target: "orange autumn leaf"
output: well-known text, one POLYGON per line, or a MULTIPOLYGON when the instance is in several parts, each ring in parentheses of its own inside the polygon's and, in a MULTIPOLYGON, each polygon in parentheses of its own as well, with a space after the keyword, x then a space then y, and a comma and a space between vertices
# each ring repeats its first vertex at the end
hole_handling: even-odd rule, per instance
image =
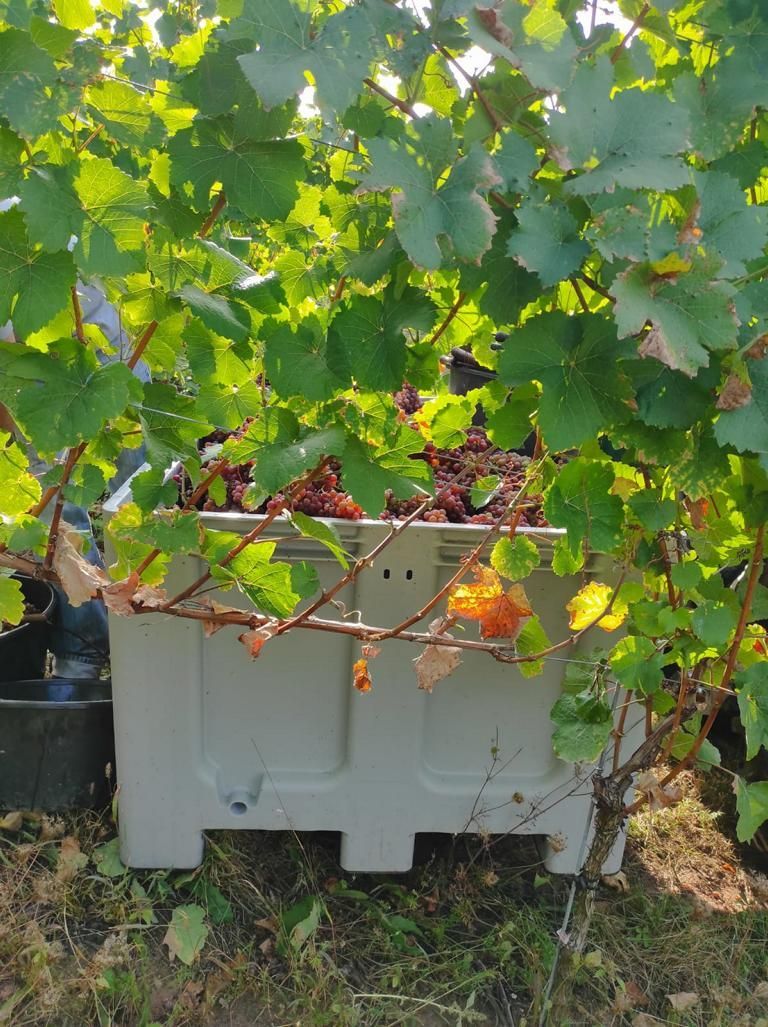
POLYGON ((367 659, 361 658, 354 663, 353 667, 354 687, 359 691, 363 693, 369 692, 372 688, 372 682, 368 672, 367 659))
POLYGON ((474 570, 476 583, 456 584, 449 593, 448 614, 479 621, 482 638, 505 638, 514 641, 533 612, 522 585, 514 584, 505 591, 500 576, 492 569, 479 564, 474 570))

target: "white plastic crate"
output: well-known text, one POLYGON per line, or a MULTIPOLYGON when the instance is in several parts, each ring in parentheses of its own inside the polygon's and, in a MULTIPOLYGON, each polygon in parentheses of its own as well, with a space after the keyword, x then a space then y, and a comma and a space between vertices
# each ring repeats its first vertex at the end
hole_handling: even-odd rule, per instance
MULTIPOLYGON (((577 659, 595 643, 588 635, 584 645, 547 660, 542 675, 529 679, 485 653, 463 652, 461 665, 429 694, 418 689, 412 663, 420 648, 402 641, 384 641, 381 654, 370 662, 373 691, 360 695, 352 685, 352 664, 360 656, 360 643, 351 637, 299 629, 268 642, 255 662, 236 638, 236 629, 226 627, 205 641, 200 623, 162 614, 129 617, 109 616, 122 860, 129 866, 191 868, 203 859, 203 830, 224 828, 340 831, 342 864, 347 870, 396 872, 410 869, 416 832, 526 833, 542 836, 546 869, 558 873, 577 873, 591 799, 591 767, 564 763, 552 754, 550 710, 559 695, 567 659, 577 659)), ((484 527, 417 523, 406 530, 339 598, 347 611, 361 611, 365 623, 391 627, 425 604, 456 570, 460 559, 480 538, 484 527)), ((578 578, 558 578, 550 569, 552 539, 562 533, 550 529, 532 534, 541 547, 542 565, 525 581, 526 593, 553 642, 568 633, 565 605, 580 586, 578 578)), ((284 560, 309 559, 318 569, 322 586, 331 587, 343 572, 328 551, 310 539, 280 543, 277 555, 284 560)), ((334 521, 346 548, 357 557, 369 551, 390 529, 384 521, 334 521)), ((174 595, 203 571, 199 560, 176 558, 165 587, 174 595)), ((254 526, 253 515, 204 513, 205 525, 243 534, 254 526)), ((615 573, 608 558, 592 556, 585 574, 609 582, 615 573)), ((130 498, 130 481, 104 506, 107 518, 130 498)), ((622 837, 604 870, 614 873, 620 866, 624 843, 622 837)), ((263 537, 286 536, 290 525, 278 519, 263 537)), ((231 605, 249 605, 234 589, 216 598, 231 605)), ((628 731, 637 737, 639 715, 628 716, 628 731)), ((342 616, 329 605, 322 616, 342 616)), ((467 637, 476 637, 476 626, 469 624, 467 637)))

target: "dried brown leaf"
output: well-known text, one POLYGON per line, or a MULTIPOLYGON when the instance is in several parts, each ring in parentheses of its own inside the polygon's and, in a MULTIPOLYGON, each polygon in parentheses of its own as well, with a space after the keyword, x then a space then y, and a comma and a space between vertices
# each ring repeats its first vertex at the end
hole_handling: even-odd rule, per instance
POLYGON ((138 573, 134 571, 126 578, 102 587, 102 594, 106 607, 116 614, 128 616, 134 613, 133 604, 140 581, 138 573))
POLYGON ((476 6, 475 9, 476 16, 485 29, 499 42, 508 47, 514 42, 514 35, 507 25, 502 21, 499 13, 496 9, 476 6))
POLYGON ((23 827, 23 816, 22 812, 14 811, 6 814, 4 817, 0 818, 0 829, 12 832, 17 832, 23 827))
POLYGON ((168 598, 166 590, 160 587, 143 584, 136 589, 135 600, 145 606, 155 608, 161 607, 166 603, 168 598))
MULTIPOLYGON (((268 625, 244 632, 238 636, 238 640, 247 648, 250 655, 254 659, 258 657, 264 645, 275 633, 276 628, 268 625)), ((223 625, 216 624, 216 630, 223 625)), ((204 625, 211 624, 207 620, 204 625)), ((205 637, 210 637, 207 631, 205 637)), ((210 634, 215 633, 211 630, 210 634)))
POLYGON ((669 994, 666 996, 671 1006, 677 1012, 686 1012, 698 1006, 700 999, 699 993, 689 992, 679 992, 681 993, 669 994))
POLYGON ((65 883, 73 880, 77 873, 88 864, 88 856, 82 852, 78 841, 75 837, 67 835, 62 839, 57 861, 56 874, 57 880, 65 883))
POLYGON ((92 599, 101 588, 109 584, 108 578, 102 569, 89 563, 81 553, 83 538, 72 526, 62 520, 53 556, 53 568, 59 579, 60 583, 72 606, 77 607, 92 599))
POLYGON ((452 673, 461 662, 461 651, 459 647, 428 645, 413 662, 419 688, 431 694, 435 684, 452 673))
POLYGON ((733 371, 728 377, 721 391, 716 403, 716 408, 725 411, 735 410, 750 404, 752 397, 752 389, 750 384, 733 371))
POLYGON ((365 693, 371 691, 372 687, 372 682, 368 672, 367 663, 366 659, 362 658, 355 662, 353 666, 353 679, 354 687, 360 692, 365 693))

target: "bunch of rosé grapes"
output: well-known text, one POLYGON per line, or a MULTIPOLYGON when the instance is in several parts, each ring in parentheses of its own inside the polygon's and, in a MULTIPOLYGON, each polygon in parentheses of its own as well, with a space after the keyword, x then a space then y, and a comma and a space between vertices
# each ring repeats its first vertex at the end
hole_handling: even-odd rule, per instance
POLYGON ((423 402, 416 388, 406 381, 400 390, 394 394, 394 400, 397 407, 404 413, 409 416, 414 414, 423 406, 423 402))
MULTIPOLYGON (((412 458, 425 461, 433 472, 436 497, 431 505, 426 506, 419 519, 427 523, 491 525, 501 517, 523 487, 530 458, 522 454, 496 450, 483 427, 469 428, 462 445, 448 449, 440 449, 430 442, 412 458), (487 503, 477 508, 472 502, 472 487, 478 480, 495 475, 499 480, 497 488, 487 503)), ((329 459, 318 477, 309 483, 287 504, 285 494, 279 492, 256 509, 247 512, 260 513, 271 512, 282 507, 314 517, 359 520, 367 515, 344 488, 343 468, 338 460, 329 459)), ((221 473, 227 491, 225 504, 217 505, 209 496, 200 502, 204 510, 243 510, 243 500, 250 483, 253 460, 237 466, 228 467, 221 473)), ((424 495, 401 498, 387 492, 385 509, 380 515, 380 519, 394 521, 409 518, 424 504, 424 495)), ((518 522, 520 526, 543 527, 547 525, 540 503, 540 497, 526 496, 526 507, 518 522)), ((218 431, 201 441, 201 445, 223 441, 218 431)), ((242 435, 247 426, 230 435, 242 435)))

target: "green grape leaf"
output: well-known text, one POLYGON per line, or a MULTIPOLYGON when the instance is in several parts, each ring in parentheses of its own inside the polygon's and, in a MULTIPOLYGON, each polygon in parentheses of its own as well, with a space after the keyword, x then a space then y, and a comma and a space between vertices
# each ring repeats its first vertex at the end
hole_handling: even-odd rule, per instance
POLYGON ((539 566, 541 558, 538 547, 535 543, 524 535, 517 534, 511 538, 501 538, 495 544, 491 554, 491 565, 501 575, 513 581, 517 581, 529 576, 534 569, 539 566))
POLYGON ((232 117, 222 116, 215 119, 202 119, 191 128, 177 132, 168 145, 171 161, 171 183, 182 189, 189 183, 197 209, 206 210, 211 204, 210 191, 218 181, 222 184, 228 200, 250 218, 278 221, 287 217, 299 196, 299 182, 305 173, 302 147, 296 139, 272 140, 258 140, 241 131, 232 117))
POLYGON ((185 284, 176 294, 202 322, 210 330, 235 342, 243 342, 249 335, 251 324, 250 312, 240 304, 226 299, 219 294, 207 292, 192 284, 185 284))
POLYGON ((649 265, 638 265, 619 275, 610 289, 616 300, 614 311, 619 337, 638 334, 649 320, 653 328, 640 344, 639 355, 654 357, 669 367, 694 377, 698 369, 709 364, 709 351, 733 349, 736 345, 738 323, 733 304, 733 289, 728 283, 710 281, 703 268, 696 268, 671 280, 656 276, 649 265))
POLYGON ((266 108, 276 107, 306 88, 305 72, 311 72, 319 105, 340 114, 354 102, 374 58, 376 37, 364 6, 344 8, 326 20, 318 33, 311 30, 309 13, 286 0, 250 0, 247 14, 239 21, 248 23, 248 35, 257 38, 260 46, 255 52, 239 56, 238 61, 246 77, 266 108))
POLYGON ((736 625, 738 618, 738 610, 736 606, 710 600, 703 600, 692 613, 692 627, 697 636, 706 646, 720 648, 726 645, 736 625))
POLYGON ((148 470, 137 475, 131 481, 132 498, 142 513, 149 513, 160 507, 173 505, 178 495, 178 489, 176 484, 172 479, 165 481, 166 475, 162 469, 157 468, 148 470))
POLYGON ((19 187, 20 204, 31 240, 52 253, 68 248, 81 214, 79 203, 71 187, 68 169, 51 166, 46 168, 35 168, 19 187))
POLYGON ((768 748, 768 665, 763 661, 750 666, 739 678, 737 682, 738 692, 737 696, 742 725, 744 726, 746 738, 746 759, 751 760, 756 756, 762 747, 768 748))
POLYGON ((22 172, 21 163, 21 156, 23 152, 23 142, 17 135, 4 126, 0 126, 0 194, 4 197, 11 196, 18 193, 20 186, 22 172))
POLYGON ((317 465, 323 457, 340 456, 345 450, 344 431, 340 426, 311 432, 299 440, 291 443, 279 442, 264 445, 254 453, 254 465, 251 473, 254 484, 268 494, 274 494, 317 465))
POLYGON ((557 701, 551 710, 550 717, 555 726, 552 738, 553 749, 560 759, 575 763, 595 761, 609 742, 613 728, 613 715, 609 706, 589 691, 579 692, 567 691, 557 701))
POLYGON ((535 149, 529 142, 516 132, 508 130, 502 137, 501 145, 493 154, 494 161, 503 179, 503 183, 507 191, 526 192, 530 186, 530 177, 539 164, 535 149))
POLYGON ((423 487, 415 480, 417 473, 423 473, 416 465, 424 462, 410 461, 414 468, 409 468, 409 476, 400 473, 396 470, 382 466, 382 463, 375 459, 376 453, 372 448, 356 438, 348 437, 343 458, 343 485, 350 493, 355 502, 359 504, 368 516, 375 519, 385 507, 386 493, 390 489, 398 498, 405 498, 419 493, 427 495, 423 487))
POLYGON ((746 842, 751 841, 757 831, 768 818, 768 782, 747 783, 744 779, 737 776, 734 783, 738 818, 736 829, 737 837, 740 842, 746 842))
POLYGON ((70 290, 76 279, 76 269, 69 253, 47 253, 30 243, 21 213, 14 208, 0 215, 0 324, 12 317, 16 336, 22 339, 45 325, 70 302, 70 290))
POLYGON ((66 446, 73 446, 82 441, 91 439, 107 421, 120 415, 129 403, 141 394, 141 386, 125 365, 119 363, 100 366, 96 357, 77 341, 68 339, 59 341, 50 353, 45 354, 18 347, 18 353, 11 352, 0 363, 6 374, 16 382, 16 396, 13 404, 14 416, 21 423, 38 450, 45 453, 54 453, 66 446))
POLYGON ((325 338, 319 323, 316 318, 308 318, 294 329, 284 324, 262 328, 262 335, 265 339, 265 370, 271 384, 279 396, 302 396, 311 402, 325 402, 342 386, 338 379, 328 367, 325 338))
POLYGON ((584 565, 584 554, 581 548, 578 552, 572 551, 568 537, 556 539, 553 547, 552 570, 559 577, 568 576, 577 573, 584 565))
POLYGON ((625 403, 632 398, 632 389, 617 364, 617 359, 628 352, 627 344, 618 343, 612 323, 600 316, 586 315, 568 316, 560 311, 530 319, 507 338, 499 360, 500 379, 507 385, 522 385, 534 380, 541 381, 543 388, 539 409, 539 422, 547 443, 557 450, 579 445, 613 422, 625 420, 629 414, 625 403))
POLYGON ((94 158, 82 162, 74 178, 74 189, 82 206, 81 221, 74 227, 78 240, 74 250, 75 261, 84 275, 123 275, 143 268, 145 238, 144 227, 151 207, 146 188, 105 158, 94 158))
POLYGON ((532 85, 546 91, 558 91, 568 84, 573 72, 573 62, 577 52, 576 42, 568 31, 565 19, 545 0, 536 0, 530 6, 518 3, 514 0, 504 0, 499 6, 488 7, 472 6, 468 12, 467 25, 470 36, 483 50, 505 59, 514 67, 522 71, 532 85))
POLYGON ((382 300, 372 297, 355 297, 333 318, 328 333, 328 365, 332 374, 343 380, 353 379, 362 389, 394 391, 400 387, 405 376, 407 354, 405 330, 410 329, 426 332, 431 328, 436 316, 434 304, 416 289, 408 288, 399 295, 390 287, 385 292, 382 300))
POLYGON ((545 498, 544 509, 547 518, 552 526, 566 528, 569 547, 574 557, 587 543, 592 549, 603 552, 609 552, 620 543, 623 520, 623 506, 620 498, 610 493, 614 482, 614 471, 610 465, 592 463, 584 458, 578 458, 563 466, 545 498))
POLYGON ((747 404, 739 408, 722 412, 715 424, 714 432, 717 442, 722 446, 731 445, 739 452, 747 451, 764 454, 768 454, 768 360, 749 361, 749 372, 752 386, 751 395, 747 404))
POLYGON ((202 387, 198 395, 198 407, 213 424, 232 429, 238 429, 247 417, 258 407, 262 400, 262 390, 256 382, 247 382, 241 386, 225 386, 217 384, 209 384, 202 387))
POLYGON ((539 394, 536 385, 530 384, 515 388, 508 400, 496 410, 488 414, 486 421, 486 429, 489 437, 494 444, 502 449, 509 450, 521 447, 532 431, 531 417, 537 407, 539 394))
POLYGON ((20 582, 7 576, 0 576, 0 623, 8 625, 18 625, 21 621, 25 611, 25 605, 20 582))
POLYGON ((664 653, 659 653, 651 640, 640 636, 628 636, 616 644, 609 657, 610 666, 614 676, 625 689, 636 691, 646 696, 654 694, 662 684, 665 659, 664 653))
POLYGON ((63 27, 74 30, 82 30, 90 27, 96 19, 95 11, 88 0, 54 0, 53 6, 57 17, 63 27))
MULTIPOLYGON (((545 650, 552 644, 543 628, 539 617, 535 614, 525 624, 515 642, 516 649, 519 656, 530 656, 545 650)), ((516 665, 523 678, 531 678, 539 675, 544 669, 544 658, 538 660, 520 663, 516 665)))
POLYGON ((489 475, 477 479, 470 487, 470 502, 475 508, 480 509, 487 505, 497 491, 502 479, 497 475, 489 475))
POLYGON ((714 251, 723 262, 723 267, 718 273, 724 277, 733 278, 746 273, 745 262, 761 255, 768 239, 768 226, 763 208, 747 204, 745 196, 738 183, 728 175, 711 171, 694 173, 694 178, 700 206, 697 221, 697 225, 702 234, 699 242, 709 251, 714 251))
POLYGON ((461 284, 464 291, 474 292, 482 286, 486 287, 476 302, 481 312, 491 318, 500 327, 515 323, 523 309, 540 295, 540 286, 537 276, 510 259, 508 253, 510 237, 517 223, 513 216, 508 215, 500 219, 490 248, 484 255, 479 266, 468 265, 461 268, 461 284))
POLYGON ((674 96, 677 105, 689 114, 690 138, 693 151, 703 159, 709 161, 722 156, 741 138, 746 123, 752 115, 756 105, 768 105, 768 90, 764 76, 750 69, 739 54, 722 57, 714 66, 709 68, 700 76, 688 72, 676 77, 674 85, 674 96))
POLYGON ((334 556, 344 569, 348 569, 349 563, 341 539, 336 528, 332 525, 310 517, 297 511, 291 514, 291 521, 302 536, 316 540, 326 547, 334 556))
POLYGON ((0 495, 2 495, 2 512, 5 517, 16 517, 27 512, 41 497, 41 487, 38 481, 29 471, 29 462, 23 448, 16 442, 11 442, 9 434, 0 431, 0 495))
POLYGON ((632 513, 646 530, 652 532, 658 532, 674 523, 677 511, 677 506, 674 500, 663 498, 660 489, 644 489, 635 493, 629 498, 628 505, 632 513))
POLYGON ((294 589, 291 563, 270 561, 276 546, 275 542, 261 542, 244 549, 224 567, 217 566, 212 568, 214 577, 220 580, 234 580, 242 591, 259 610, 276 617, 286 617, 291 615, 303 597, 300 591, 294 589))
POLYGON ((34 43, 31 36, 26 32, 14 27, 7 27, 0 35, 0 106, 11 127, 22 136, 31 139, 57 127, 58 118, 63 112, 62 101, 57 85, 58 74, 55 63, 49 54, 34 43))
MULTIPOLYGON (((420 127, 422 135, 411 141, 411 152, 392 139, 370 139, 367 145, 372 164, 371 169, 363 178, 358 192, 380 192, 392 188, 397 190, 392 199, 393 214, 398 240, 414 264, 427 269, 437 269, 444 263, 443 245, 462 261, 473 262, 479 261, 491 244, 496 218, 481 192, 492 188, 501 181, 488 154, 477 145, 454 165, 445 184, 437 188, 435 171, 426 161, 436 158, 436 153, 445 156, 441 147, 441 119, 430 117, 420 127), (426 128, 432 125, 439 149, 434 150, 426 128), (424 164, 417 159, 419 155, 426 159, 424 164)), ((441 171, 442 160, 435 166, 441 171)))
MULTIPOLYGON (((696 741, 700 729, 702 716, 694 716, 684 723, 680 729, 675 735, 669 755, 675 760, 682 760, 687 756, 696 741)), ((721 756, 719 751, 709 739, 705 739, 695 759, 695 767, 705 770, 721 765, 721 756)), ((666 693, 657 693, 656 699, 666 693)))
POLYGON ((95 119, 103 124, 108 134, 118 142, 126 146, 148 148, 157 146, 162 136, 162 124, 152 110, 147 101, 146 94, 123 82, 108 79, 91 86, 86 93, 86 102, 95 119))
POLYGON ((579 68, 573 82, 558 99, 567 109, 552 112, 550 134, 554 144, 553 154, 563 170, 586 168, 586 172, 569 180, 565 189, 572 194, 586 195, 612 190, 618 186, 641 189, 673 190, 689 182, 688 169, 677 155, 686 149, 688 138, 688 117, 685 110, 660 94, 638 89, 623 90, 611 98, 613 86, 613 68, 607 55, 592 64, 584 62, 579 68))
POLYGON ((517 211, 519 226, 509 237, 507 252, 526 270, 536 273, 545 289, 566 278, 577 271, 589 251, 589 245, 579 238, 577 222, 565 205, 561 203, 544 204, 538 199, 526 199, 517 211))
POLYGON ((30 35, 37 46, 46 51, 55 59, 62 58, 70 49, 78 36, 78 32, 33 14, 29 24, 30 35))
POLYGON ((462 445, 466 440, 467 430, 472 422, 476 407, 473 397, 446 395, 442 395, 422 406, 421 416, 428 425, 431 439, 435 445, 442 449, 448 449, 462 445))

